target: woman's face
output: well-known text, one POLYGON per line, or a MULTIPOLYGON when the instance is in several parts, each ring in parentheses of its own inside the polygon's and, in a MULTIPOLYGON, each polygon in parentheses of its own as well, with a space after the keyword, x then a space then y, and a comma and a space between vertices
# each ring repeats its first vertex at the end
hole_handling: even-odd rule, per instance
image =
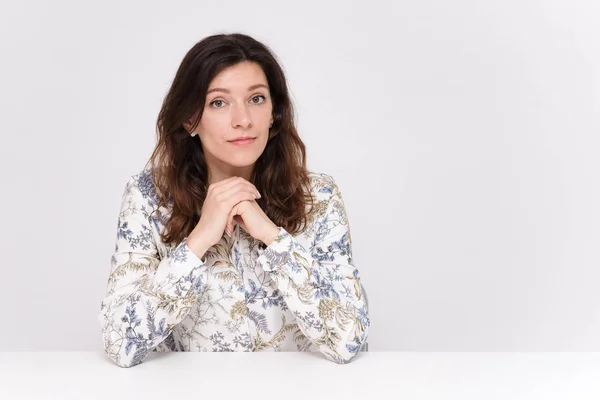
POLYGON ((251 62, 243 62, 222 70, 210 83, 207 92, 205 105, 202 116, 195 130, 201 141, 207 163, 213 163, 221 166, 244 167, 253 165, 265 149, 268 139, 270 126, 273 122, 272 111, 272 104, 267 79, 262 69, 258 64, 251 62), (244 136, 256 138, 247 143, 237 144, 231 142, 236 138, 244 136))

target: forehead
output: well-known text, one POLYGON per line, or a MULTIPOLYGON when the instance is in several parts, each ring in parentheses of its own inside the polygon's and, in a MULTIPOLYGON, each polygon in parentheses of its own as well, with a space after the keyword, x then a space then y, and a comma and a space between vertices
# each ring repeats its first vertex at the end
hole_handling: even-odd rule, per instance
POLYGON ((216 88, 223 88, 235 91, 246 91, 249 86, 261 83, 267 85, 267 79, 261 67, 257 63, 251 62, 242 62, 224 69, 217 74, 210 83, 208 90, 216 88))

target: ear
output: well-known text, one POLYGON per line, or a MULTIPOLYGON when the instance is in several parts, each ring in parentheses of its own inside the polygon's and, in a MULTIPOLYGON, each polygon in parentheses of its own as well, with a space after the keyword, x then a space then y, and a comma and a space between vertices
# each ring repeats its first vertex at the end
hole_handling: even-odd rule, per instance
POLYGON ((191 133, 190 131, 191 129, 193 120, 195 119, 198 113, 198 111, 196 111, 188 120, 183 123, 183 126, 185 130, 189 133, 191 133))
POLYGON ((188 120, 183 123, 183 125, 184 129, 189 133, 190 133, 191 123, 191 119, 188 120))

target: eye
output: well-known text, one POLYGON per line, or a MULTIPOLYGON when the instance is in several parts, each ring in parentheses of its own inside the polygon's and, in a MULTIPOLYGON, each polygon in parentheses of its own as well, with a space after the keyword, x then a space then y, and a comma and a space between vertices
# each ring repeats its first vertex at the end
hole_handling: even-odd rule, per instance
MULTIPOLYGON (((210 103, 211 106, 216 103, 219 102, 219 103, 223 103, 223 100, 215 100, 210 103)), ((214 107, 213 105, 213 108, 223 108, 221 107, 214 107)))
POLYGON ((266 100, 265 96, 261 95, 257 95, 252 98, 252 103, 255 104, 260 104, 264 102, 266 100), (263 98, 263 101, 259 103, 255 102, 254 100, 258 98, 263 98))
MULTIPOLYGON (((251 100, 252 104, 263 104, 266 99, 266 97, 262 95, 256 95, 258 96, 254 96, 251 100), (254 100, 259 99, 257 98, 261 98, 264 100, 259 102, 258 102, 254 100)), ((224 108, 221 106, 217 106, 217 103, 221 104, 222 103, 225 101, 218 99, 211 102, 210 105, 213 108, 224 108)))

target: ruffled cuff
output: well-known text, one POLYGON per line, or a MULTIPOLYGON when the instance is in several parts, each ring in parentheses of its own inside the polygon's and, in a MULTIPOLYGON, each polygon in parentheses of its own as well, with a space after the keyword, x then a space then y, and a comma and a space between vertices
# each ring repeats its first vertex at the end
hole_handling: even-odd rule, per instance
POLYGON ((282 227, 280 227, 278 234, 268 247, 267 245, 261 244, 258 249, 259 255, 257 261, 264 271, 271 272, 284 265, 289 261, 289 250, 290 250, 293 238, 291 234, 282 227))
POLYGON ((187 236, 171 253, 166 262, 161 262, 155 273, 154 282, 158 283, 162 290, 169 295, 180 295, 186 292, 190 285, 195 282, 198 275, 206 269, 205 261, 199 258, 191 249, 187 244, 187 236))

